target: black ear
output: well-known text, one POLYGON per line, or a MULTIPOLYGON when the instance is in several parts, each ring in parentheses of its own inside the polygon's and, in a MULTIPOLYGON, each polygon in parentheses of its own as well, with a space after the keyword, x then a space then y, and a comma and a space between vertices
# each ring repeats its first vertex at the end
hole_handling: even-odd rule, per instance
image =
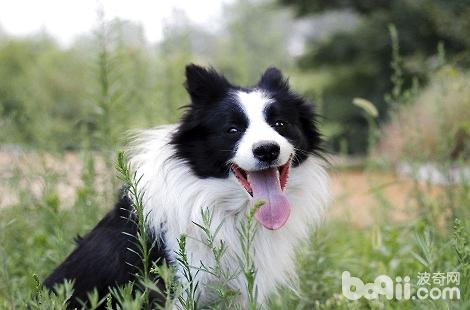
POLYGON ((289 88, 288 81, 283 76, 280 70, 274 67, 269 67, 263 74, 260 79, 258 83, 259 88, 264 88, 268 90, 288 90, 289 88))
POLYGON ((206 68, 193 64, 186 65, 186 78, 185 87, 192 100, 192 103, 199 104, 204 104, 211 103, 225 95, 231 84, 226 80, 224 76, 219 74, 212 68, 206 68))

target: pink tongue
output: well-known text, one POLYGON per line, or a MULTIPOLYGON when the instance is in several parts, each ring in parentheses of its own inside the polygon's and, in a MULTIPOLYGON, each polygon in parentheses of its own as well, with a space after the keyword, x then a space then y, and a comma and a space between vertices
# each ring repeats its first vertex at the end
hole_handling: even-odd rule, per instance
POLYGON ((281 228, 286 222, 290 214, 290 205, 288 200, 281 188, 277 168, 272 168, 264 170, 248 172, 247 176, 253 192, 253 197, 254 201, 260 200, 264 200, 265 204, 258 209, 255 215, 255 217, 262 225, 268 229, 275 230, 281 228))

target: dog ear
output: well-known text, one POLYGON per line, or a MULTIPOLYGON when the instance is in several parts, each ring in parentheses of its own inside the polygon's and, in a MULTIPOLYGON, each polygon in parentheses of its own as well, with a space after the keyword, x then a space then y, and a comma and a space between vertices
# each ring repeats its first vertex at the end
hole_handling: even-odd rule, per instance
POLYGON ((186 65, 186 78, 185 87, 191 98, 193 104, 206 104, 211 103, 225 95, 231 84, 226 80, 224 76, 219 74, 212 68, 206 68, 193 64, 186 65))
POLYGON ((274 67, 269 67, 263 74, 260 79, 258 83, 258 86, 265 89, 270 90, 288 90, 289 88, 288 80, 283 77, 282 72, 278 69, 274 67))

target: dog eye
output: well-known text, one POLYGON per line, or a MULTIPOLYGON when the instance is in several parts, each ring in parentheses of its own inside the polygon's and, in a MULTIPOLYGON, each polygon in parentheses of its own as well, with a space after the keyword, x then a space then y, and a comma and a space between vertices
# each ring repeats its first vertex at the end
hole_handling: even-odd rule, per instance
POLYGON ((234 127, 230 127, 227 131, 227 133, 232 134, 240 133, 239 132, 240 130, 238 128, 234 127))
POLYGON ((283 127, 287 125, 287 124, 286 122, 281 120, 277 120, 274 124, 275 127, 283 127))

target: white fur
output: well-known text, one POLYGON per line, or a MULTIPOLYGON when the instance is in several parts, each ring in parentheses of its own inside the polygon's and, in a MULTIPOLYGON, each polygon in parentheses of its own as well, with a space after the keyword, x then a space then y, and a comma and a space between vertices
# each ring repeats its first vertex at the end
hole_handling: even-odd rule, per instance
MULTIPOLYGON (((210 266, 213 262, 212 254, 206 246, 194 239, 204 240, 203 232, 191 222, 201 222, 201 210, 208 208, 213 212, 213 230, 220 222, 225 221, 217 237, 225 241, 229 249, 224 256, 223 264, 225 269, 237 270, 238 264, 237 254, 241 254, 237 230, 239 224, 251 202, 251 198, 239 184, 233 175, 226 179, 207 178, 201 179, 195 176, 188 165, 182 161, 174 158, 174 149, 168 142, 175 126, 166 126, 142 132, 135 141, 129 154, 131 167, 142 179, 140 185, 144 193, 145 211, 149 214, 148 225, 156 233, 165 232, 166 251, 173 259, 177 246, 176 240, 183 234, 190 236, 187 242, 187 252, 191 266, 200 266, 201 261, 210 266)), ((262 304, 278 285, 288 284, 295 279, 295 250, 309 235, 311 231, 321 220, 329 199, 329 184, 327 175, 319 160, 310 157, 297 168, 292 168, 286 192, 292 207, 290 218, 284 227, 274 231, 268 230, 259 225, 254 242, 256 274, 256 285, 258 292, 258 301, 262 304)), ((199 272, 198 276, 201 304, 207 303, 211 297, 207 284, 216 280, 207 273, 199 272)), ((243 310, 247 294, 244 279, 242 274, 229 285, 241 292, 240 304, 243 310)), ((264 131, 271 132, 260 124, 256 123, 264 131)))
POLYGON ((254 157, 252 149, 254 144, 263 141, 271 141, 277 143, 280 147, 280 153, 277 162, 272 163, 275 166, 281 166, 287 162, 294 150, 293 146, 282 136, 277 132, 266 122, 265 115, 265 111, 267 107, 273 100, 260 90, 256 90, 251 92, 237 91, 236 96, 238 97, 238 101, 249 121, 248 127, 244 133, 242 138, 238 144, 236 153, 232 161, 244 170, 259 170, 259 161, 254 157))

